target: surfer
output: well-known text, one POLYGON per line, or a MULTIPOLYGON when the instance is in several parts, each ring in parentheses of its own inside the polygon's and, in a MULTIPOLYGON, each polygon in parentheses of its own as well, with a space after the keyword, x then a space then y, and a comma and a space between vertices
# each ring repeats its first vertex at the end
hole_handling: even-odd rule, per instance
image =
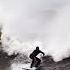
POLYGON ((37 61, 37 65, 36 63, 35 67, 39 67, 37 66, 39 65, 41 61, 37 56, 39 53, 42 53, 44 57, 44 54, 45 56, 44 52, 43 52, 40 50, 39 49, 38 45, 35 50, 31 53, 29 57, 32 59, 32 62, 30 67, 31 69, 33 65, 35 60, 37 61))

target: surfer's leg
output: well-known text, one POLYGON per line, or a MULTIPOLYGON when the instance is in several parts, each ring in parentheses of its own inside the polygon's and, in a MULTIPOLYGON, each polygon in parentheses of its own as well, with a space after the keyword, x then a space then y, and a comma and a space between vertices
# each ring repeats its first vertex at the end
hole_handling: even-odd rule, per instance
POLYGON ((37 66, 40 65, 41 60, 40 59, 36 57, 37 63, 35 67, 39 67, 37 66))
POLYGON ((30 68, 32 68, 34 63, 34 59, 32 59, 32 62, 30 68))

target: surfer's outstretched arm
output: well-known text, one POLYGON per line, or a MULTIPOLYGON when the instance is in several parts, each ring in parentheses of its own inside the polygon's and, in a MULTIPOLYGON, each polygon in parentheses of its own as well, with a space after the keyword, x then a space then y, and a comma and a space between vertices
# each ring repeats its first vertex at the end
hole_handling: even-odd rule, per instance
POLYGON ((45 53, 41 51, 39 52, 43 54, 44 57, 45 53))

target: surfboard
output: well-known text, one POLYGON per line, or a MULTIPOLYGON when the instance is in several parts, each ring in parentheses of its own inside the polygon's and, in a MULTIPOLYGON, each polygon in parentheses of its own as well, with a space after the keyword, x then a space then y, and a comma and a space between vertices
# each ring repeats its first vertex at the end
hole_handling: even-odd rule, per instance
POLYGON ((32 68, 21 68, 24 70, 36 70, 36 68, 34 67, 32 68))

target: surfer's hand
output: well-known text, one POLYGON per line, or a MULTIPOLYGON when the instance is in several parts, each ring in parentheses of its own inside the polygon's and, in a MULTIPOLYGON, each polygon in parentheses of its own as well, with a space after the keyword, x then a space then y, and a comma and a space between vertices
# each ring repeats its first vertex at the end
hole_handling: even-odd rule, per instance
POLYGON ((43 52, 43 57, 45 55, 43 52))

